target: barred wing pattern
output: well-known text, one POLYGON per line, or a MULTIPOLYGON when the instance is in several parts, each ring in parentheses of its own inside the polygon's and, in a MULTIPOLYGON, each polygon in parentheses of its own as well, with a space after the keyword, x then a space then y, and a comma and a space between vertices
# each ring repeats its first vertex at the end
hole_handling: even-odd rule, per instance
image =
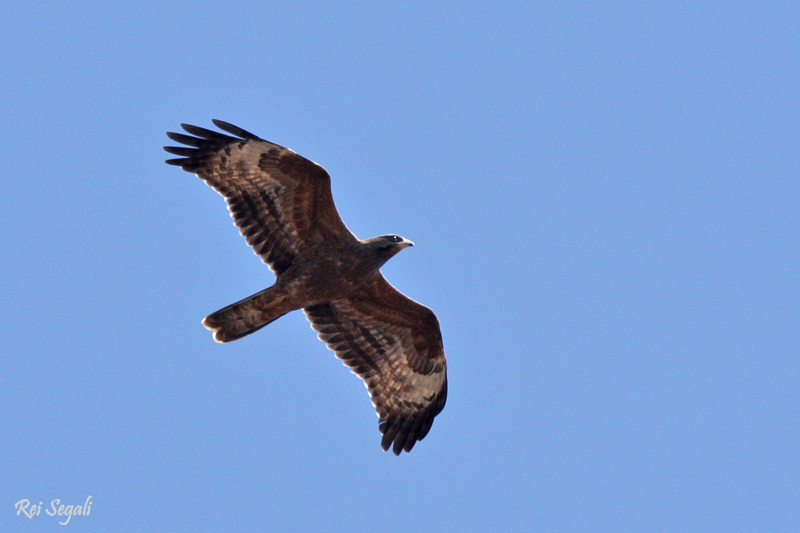
POLYGON ((422 440, 430 430, 435 416, 441 412, 446 402, 447 390, 446 363, 438 320, 431 310, 400 293, 379 274, 374 281, 369 282, 346 298, 310 307, 304 310, 319 338, 364 381, 380 419, 379 426, 384 451, 392 447, 395 454, 411 450, 417 441, 422 440))
POLYGON ((189 147, 165 147, 166 151, 181 157, 165 161, 196 174, 225 198, 235 224, 255 252, 277 275, 289 268, 295 256, 303 249, 333 240, 356 241, 355 236, 346 228, 333 203, 329 175, 322 167, 288 149, 261 139, 253 134, 223 121, 213 120, 216 126, 235 137, 191 125, 180 125, 192 136, 171 132, 167 134, 171 139, 189 147))

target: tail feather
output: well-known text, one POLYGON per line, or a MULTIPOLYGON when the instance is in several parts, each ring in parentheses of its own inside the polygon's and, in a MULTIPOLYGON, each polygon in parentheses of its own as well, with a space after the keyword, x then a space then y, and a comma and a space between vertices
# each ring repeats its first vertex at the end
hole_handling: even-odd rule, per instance
POLYGON ((253 333, 294 309, 291 305, 285 303, 286 295, 279 291, 273 286, 213 313, 203 320, 203 325, 214 333, 214 340, 221 343, 233 341, 253 333))

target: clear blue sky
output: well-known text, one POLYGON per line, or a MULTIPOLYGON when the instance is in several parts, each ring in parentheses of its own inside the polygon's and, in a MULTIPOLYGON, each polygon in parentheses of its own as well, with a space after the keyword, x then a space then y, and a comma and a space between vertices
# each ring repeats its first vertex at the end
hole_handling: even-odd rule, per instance
POLYGON ((70 520, 72 531, 483 531, 792 531, 800 521, 800 75, 800 10, 796 2, 565 3, 561 2, 292 2, 9 2, 0 7, 2 137, 0 383, 0 530, 60 531, 56 518, 15 516, 17 500, 80 505, 91 494, 91 514, 70 520), (332 175, 334 197, 345 222, 360 238, 394 232, 417 242, 383 268, 392 284, 435 310, 441 322, 451 379, 448 403, 426 439, 400 458, 380 450, 377 420, 363 385, 318 341, 301 313, 290 314, 245 340, 218 346, 199 322, 206 314, 272 284, 272 275, 240 238, 220 197, 196 178, 164 163, 165 132, 184 122, 211 127, 211 117, 229 121, 321 163, 332 175))

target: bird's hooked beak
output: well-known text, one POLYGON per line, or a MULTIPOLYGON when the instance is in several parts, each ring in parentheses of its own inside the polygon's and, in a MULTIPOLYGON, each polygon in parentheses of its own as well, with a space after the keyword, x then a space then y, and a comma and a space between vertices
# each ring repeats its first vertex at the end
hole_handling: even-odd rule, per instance
POLYGON ((411 247, 415 246, 413 242, 409 240, 404 238, 403 241, 398 245, 401 246, 403 248, 411 246, 411 247))

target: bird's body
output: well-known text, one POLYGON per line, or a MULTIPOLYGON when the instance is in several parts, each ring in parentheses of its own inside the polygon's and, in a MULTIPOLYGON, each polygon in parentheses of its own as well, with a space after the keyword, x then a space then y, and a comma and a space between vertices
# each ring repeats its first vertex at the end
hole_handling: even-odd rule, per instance
POLYGON ((288 269, 278 277, 277 284, 287 291, 289 299, 297 303, 299 309, 344 297, 378 275, 380 267, 392 256, 411 243, 405 241, 393 242, 389 253, 382 252, 369 241, 357 241, 337 246, 321 246, 288 269))
POLYGON ((395 454, 409 450, 428 433, 435 416, 443 409, 447 394, 446 364, 438 322, 432 311, 399 293, 383 278, 379 268, 394 255, 414 243, 396 235, 386 235, 364 240, 357 239, 344 225, 334 207, 328 174, 322 167, 290 151, 227 123, 214 120, 216 125, 237 138, 189 125, 182 126, 196 137, 168 132, 169 137, 190 147, 164 147, 167 151, 184 157, 166 161, 196 174, 224 196, 237 226, 258 255, 271 267, 277 278, 273 286, 213 313, 203 321, 218 342, 229 342, 253 333, 288 312, 302 308, 321 339, 364 381, 380 418, 383 449, 393 446, 395 454))
POLYGON ((228 342, 250 334, 290 311, 308 308, 312 306, 342 299, 354 294, 366 283, 381 279, 379 269, 388 259, 403 248, 414 244, 397 236, 386 236, 364 241, 357 240, 345 243, 321 245, 296 256, 291 266, 278 275, 275 284, 267 289, 210 315, 203 322, 206 327, 214 332, 215 341, 228 342), (387 241, 388 249, 375 246, 381 241, 387 241))

